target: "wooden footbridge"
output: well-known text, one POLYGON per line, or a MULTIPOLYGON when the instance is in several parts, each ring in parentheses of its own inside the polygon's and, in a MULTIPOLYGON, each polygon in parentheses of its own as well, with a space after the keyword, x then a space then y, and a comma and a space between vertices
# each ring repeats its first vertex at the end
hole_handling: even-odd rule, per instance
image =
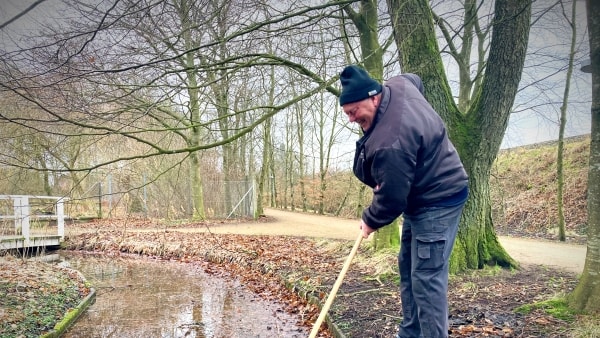
POLYGON ((54 246, 59 246, 64 239, 65 227, 65 220, 69 218, 64 214, 64 204, 68 199, 65 197, 43 196, 19 195, 0 195, 0 250, 21 249, 54 246))

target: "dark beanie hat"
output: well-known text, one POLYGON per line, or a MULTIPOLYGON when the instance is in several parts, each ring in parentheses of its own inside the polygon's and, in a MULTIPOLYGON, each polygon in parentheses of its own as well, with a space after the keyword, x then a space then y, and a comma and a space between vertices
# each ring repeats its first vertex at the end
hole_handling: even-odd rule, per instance
POLYGON ((340 76, 340 80, 342 87, 342 92, 339 98, 341 105, 363 100, 369 97, 376 95, 382 91, 382 85, 370 77, 368 73, 362 68, 355 65, 350 65, 343 70, 340 76))

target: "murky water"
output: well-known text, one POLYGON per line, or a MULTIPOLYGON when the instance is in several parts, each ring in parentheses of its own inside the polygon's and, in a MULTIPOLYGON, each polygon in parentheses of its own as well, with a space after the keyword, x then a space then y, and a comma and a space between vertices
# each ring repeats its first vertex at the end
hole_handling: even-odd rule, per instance
POLYGON ((191 264, 183 264, 171 262, 160 262, 147 259, 111 258, 68 253, 62 257, 69 266, 80 271, 97 290, 96 301, 67 333, 63 337, 117 337, 121 338, 148 337, 220 337, 308 337, 308 331, 297 326, 295 318, 283 312, 278 305, 264 301, 235 282, 210 275, 191 264))

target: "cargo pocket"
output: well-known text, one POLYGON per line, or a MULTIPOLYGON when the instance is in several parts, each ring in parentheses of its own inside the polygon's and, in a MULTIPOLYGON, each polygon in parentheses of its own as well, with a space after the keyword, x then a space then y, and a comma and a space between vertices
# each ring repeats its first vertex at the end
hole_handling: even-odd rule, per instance
POLYGON ((417 249, 417 259, 416 270, 435 270, 441 268, 445 262, 444 253, 446 242, 445 236, 438 234, 428 234, 424 235, 416 235, 417 249))

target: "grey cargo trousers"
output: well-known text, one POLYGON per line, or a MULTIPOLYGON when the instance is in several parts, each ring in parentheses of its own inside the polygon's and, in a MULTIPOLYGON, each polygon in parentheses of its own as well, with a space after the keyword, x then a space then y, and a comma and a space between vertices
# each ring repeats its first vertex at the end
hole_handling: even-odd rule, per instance
POLYGON ((400 280, 400 287, 403 317, 399 330, 398 338, 443 338, 448 337, 448 304, 447 300, 449 259, 454 243, 464 203, 449 207, 435 207, 423 208, 409 215, 404 215, 404 220, 402 228, 401 247, 398 257, 400 280))

